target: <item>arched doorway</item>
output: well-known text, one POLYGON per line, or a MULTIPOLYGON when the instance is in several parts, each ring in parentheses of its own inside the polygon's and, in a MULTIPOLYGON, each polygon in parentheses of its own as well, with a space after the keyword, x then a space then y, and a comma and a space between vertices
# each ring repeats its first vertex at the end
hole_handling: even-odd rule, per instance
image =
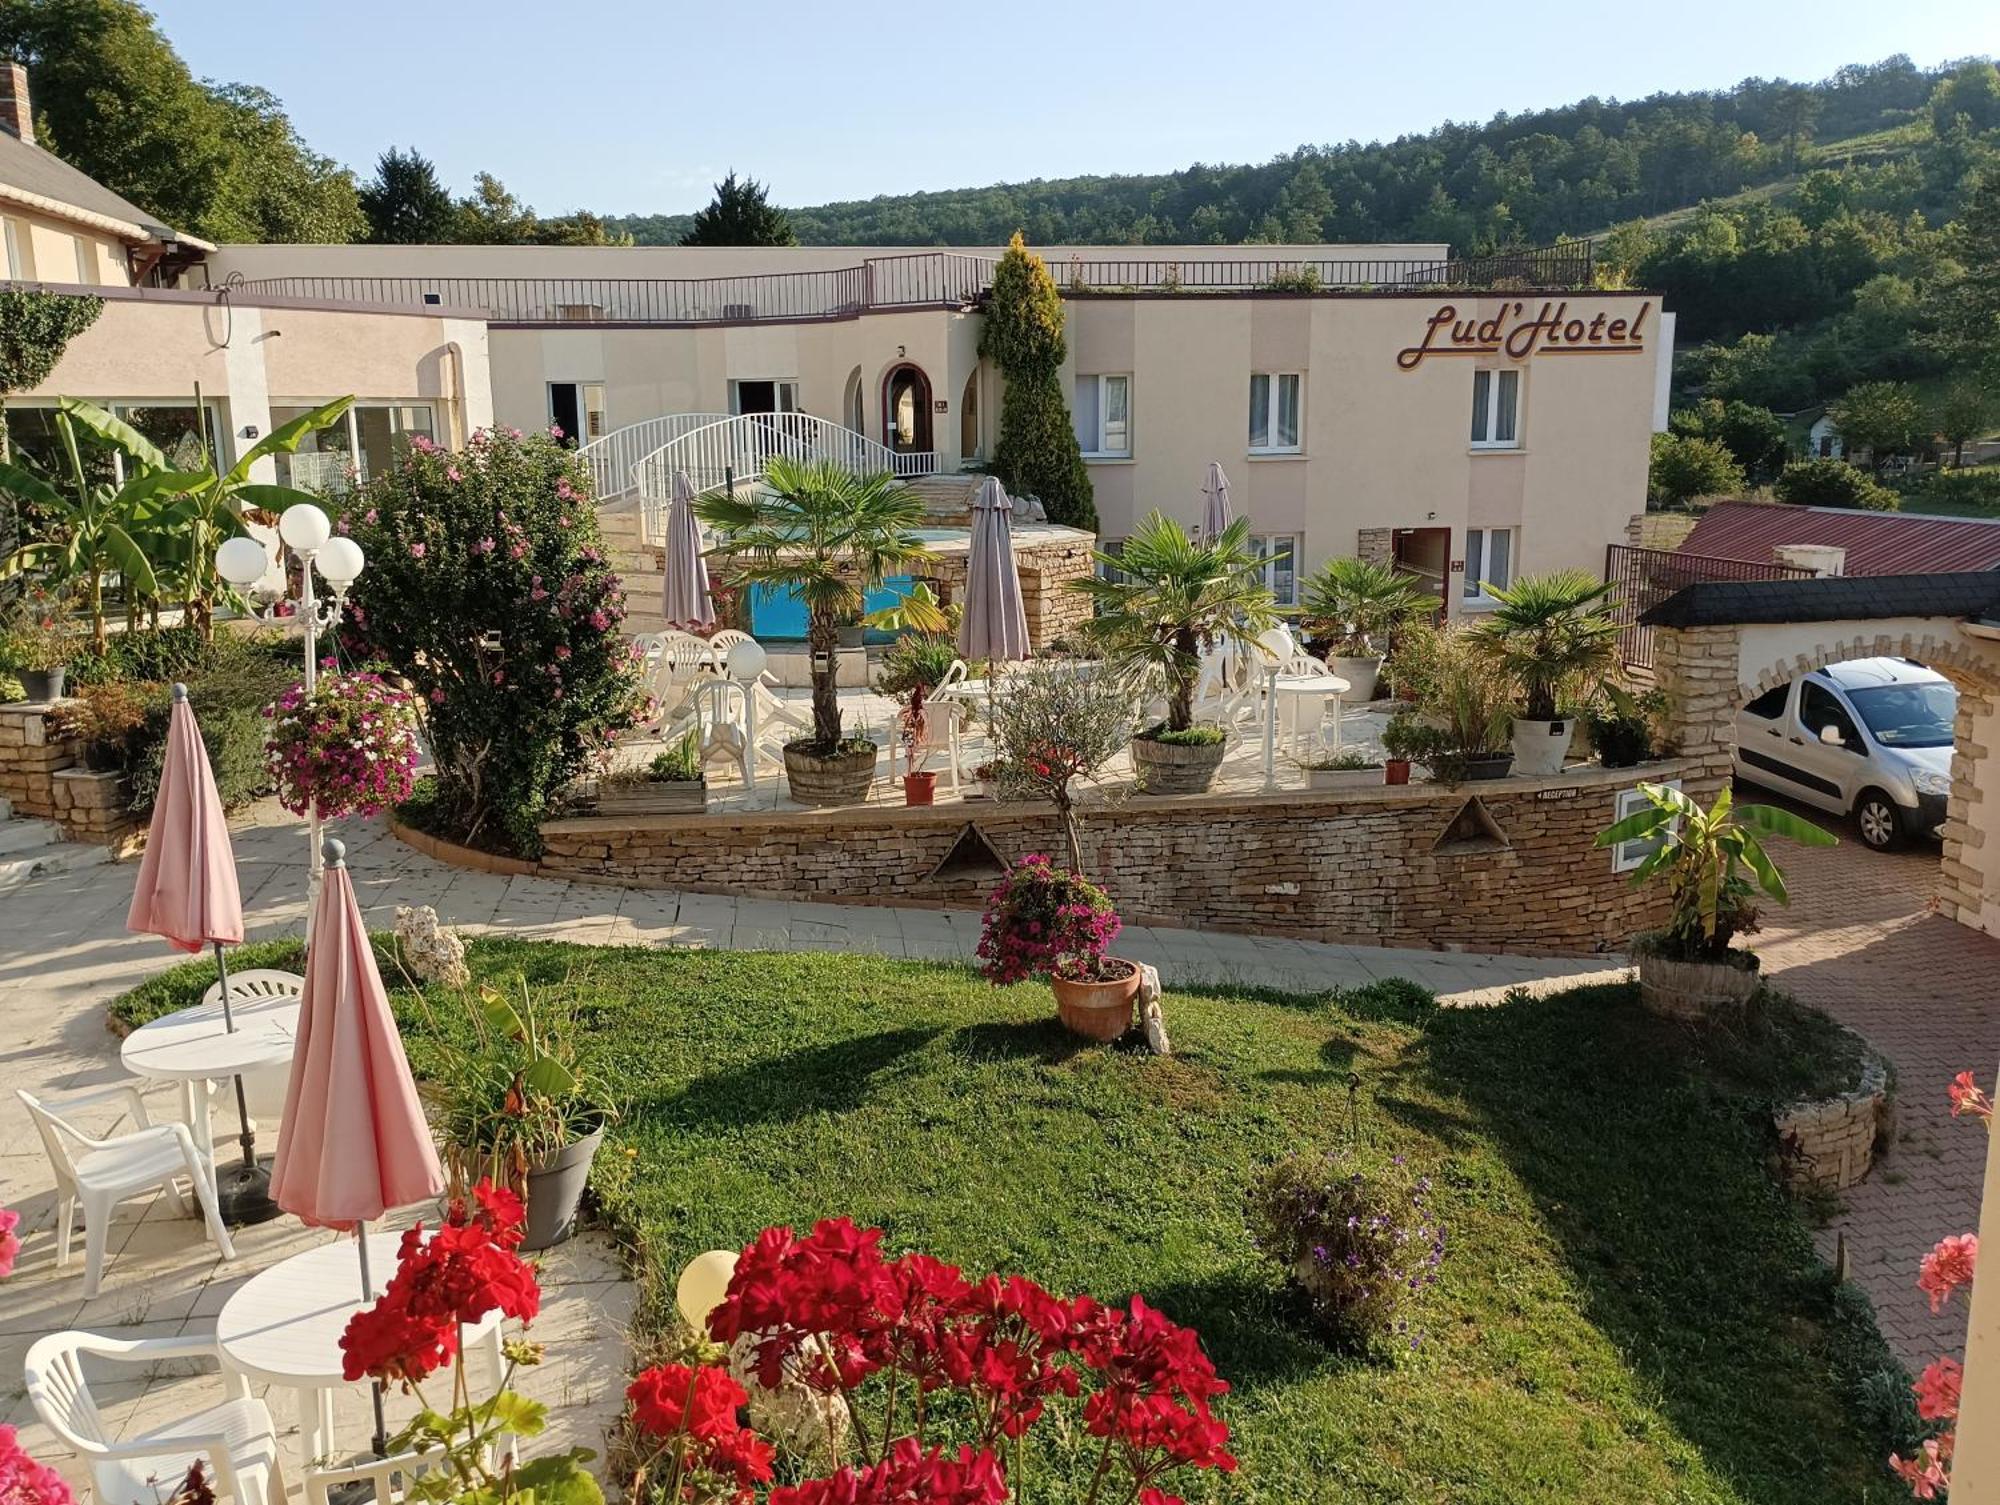
POLYGON ((884 443, 898 454, 932 450, 932 389, 928 378, 918 366, 906 363, 893 367, 885 377, 883 389, 884 443))
POLYGON ((857 364, 850 373, 843 392, 842 415, 844 425, 857 434, 865 433, 862 368, 857 364))

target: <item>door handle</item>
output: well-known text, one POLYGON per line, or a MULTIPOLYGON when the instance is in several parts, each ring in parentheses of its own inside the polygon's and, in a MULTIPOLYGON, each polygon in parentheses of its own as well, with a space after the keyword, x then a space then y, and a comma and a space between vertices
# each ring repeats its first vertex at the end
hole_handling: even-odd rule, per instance
POLYGON ((1774 737, 1780 737, 1784 734, 1776 727, 1767 727, 1767 735, 1774 737))
POLYGON ((1804 739, 1797 736, 1793 736, 1788 739, 1795 745, 1804 746, 1804 739))

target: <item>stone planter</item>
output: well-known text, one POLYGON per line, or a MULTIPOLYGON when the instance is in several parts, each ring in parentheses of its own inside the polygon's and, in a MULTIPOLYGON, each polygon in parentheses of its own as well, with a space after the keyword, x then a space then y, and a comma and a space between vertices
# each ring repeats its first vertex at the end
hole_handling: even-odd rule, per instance
POLYGON ((809 751, 810 743, 794 742, 784 747, 784 758, 791 798, 806 806, 830 806, 865 803, 874 779, 879 749, 873 744, 824 756, 809 751))
POLYGON ((636 817, 699 812, 705 810, 707 790, 705 778, 693 780, 650 780, 599 786, 595 803, 597 814, 636 817))
POLYGON ((1533 720, 1517 716, 1512 723, 1513 770, 1522 776, 1545 777, 1560 774, 1575 730, 1575 719, 1533 720))
POLYGON ((1773 1114, 1773 1121, 1780 1143, 1780 1174, 1793 1189, 1843 1190, 1861 1181, 1871 1169, 1877 1143, 1886 1143, 1892 1108, 1889 1096, 1887 1067, 1872 1051, 1866 1055, 1861 1081, 1854 1090, 1825 1099, 1792 1104, 1773 1114))
POLYGON ((1643 950, 1637 955, 1642 1006, 1657 1016, 1689 1023, 1704 1023, 1714 1018, 1739 1016, 1762 983, 1757 957, 1748 951, 1733 951, 1729 962, 1688 961, 1662 956, 1643 950))
MULTIPOLYGON (((1125 962, 1130 971, 1127 977, 1105 982, 1070 981, 1052 977, 1051 982, 1061 1020, 1072 1033, 1099 1042, 1115 1041, 1130 1029, 1133 1023, 1140 976, 1137 964, 1125 962)), ((1106 958, 1107 965, 1120 959, 1106 958)))
POLYGON ((1326 661, 1333 674, 1348 682, 1350 689, 1345 699, 1354 704, 1364 704, 1374 699, 1380 673, 1385 658, 1380 655, 1367 656, 1329 656, 1326 661))
POLYGON ((601 1125, 591 1133, 565 1146, 552 1159, 529 1169, 526 1179, 526 1231, 520 1247, 524 1251, 540 1250, 564 1241, 573 1233, 579 1203, 587 1182, 590 1166, 603 1141, 604 1129, 601 1125))
POLYGON ((1358 769, 1341 769, 1307 768, 1308 787, 1313 790, 1342 790, 1381 787, 1385 781, 1383 768, 1378 766, 1358 769))
POLYGON ((21 669, 15 672, 22 685, 25 701, 32 703, 45 703, 63 699, 65 693, 67 666, 44 670, 21 669))
POLYGON ((1130 744, 1133 762, 1141 792, 1158 795, 1206 793, 1212 785, 1226 753, 1226 741, 1189 745, 1162 743, 1146 737, 1135 737, 1130 744))

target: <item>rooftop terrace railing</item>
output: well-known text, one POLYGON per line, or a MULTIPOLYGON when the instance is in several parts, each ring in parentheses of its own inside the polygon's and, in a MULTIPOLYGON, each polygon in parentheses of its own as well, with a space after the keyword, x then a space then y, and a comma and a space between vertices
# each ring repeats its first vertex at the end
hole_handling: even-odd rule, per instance
MULTIPOLYGON (((867 258, 855 267, 702 279, 299 276, 247 280, 233 275, 228 284, 248 296, 278 296, 329 302, 432 306, 442 310, 480 312, 492 323, 528 325, 605 323, 672 326, 851 319, 871 310, 970 306, 990 289, 995 259, 951 250, 867 258)), ((1265 259, 1060 258, 1051 263, 1052 276, 1067 293, 1114 292, 1172 293, 1450 288, 1584 289, 1594 285, 1591 243, 1580 241, 1480 258, 1265 259)))

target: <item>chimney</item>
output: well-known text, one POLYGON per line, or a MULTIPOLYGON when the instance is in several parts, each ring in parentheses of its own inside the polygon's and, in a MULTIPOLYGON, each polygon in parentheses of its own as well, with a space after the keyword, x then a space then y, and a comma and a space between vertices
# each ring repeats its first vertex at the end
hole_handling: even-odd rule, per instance
POLYGON ((35 136, 27 71, 24 65, 11 59, 0 58, 0 127, 26 143, 34 144, 35 136))
POLYGON ((1840 546, 1804 544, 1781 544, 1773 546, 1774 563, 1811 570, 1816 576, 1841 576, 1845 574, 1846 549, 1840 546))

